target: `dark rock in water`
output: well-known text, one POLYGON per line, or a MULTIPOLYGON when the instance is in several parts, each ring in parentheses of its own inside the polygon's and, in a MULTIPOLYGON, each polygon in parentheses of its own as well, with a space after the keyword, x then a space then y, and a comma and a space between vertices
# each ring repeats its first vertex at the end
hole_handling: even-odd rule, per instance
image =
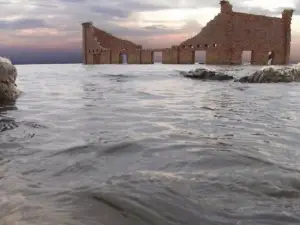
POLYGON ((223 73, 211 70, 208 70, 203 68, 199 68, 193 71, 185 72, 181 71, 180 73, 185 77, 196 79, 205 80, 217 80, 219 81, 230 80, 234 79, 233 76, 227 75, 223 73))
POLYGON ((299 68, 293 67, 267 67, 255 72, 251 75, 249 76, 245 76, 239 79, 235 80, 235 82, 250 83, 272 83, 285 82, 289 82, 300 81, 300 72, 299 68))

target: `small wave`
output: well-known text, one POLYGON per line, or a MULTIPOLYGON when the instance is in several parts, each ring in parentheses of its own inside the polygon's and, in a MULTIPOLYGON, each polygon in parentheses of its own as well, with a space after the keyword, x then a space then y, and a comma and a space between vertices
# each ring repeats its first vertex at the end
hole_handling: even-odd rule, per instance
POLYGON ((61 156, 67 155, 68 156, 72 156, 80 154, 86 154, 88 152, 95 150, 92 145, 82 145, 80 146, 76 146, 68 148, 61 150, 61 149, 56 152, 52 154, 48 155, 48 157, 61 156))
POLYGON ((216 110, 216 109, 208 107, 209 106, 204 106, 200 108, 207 110, 214 111, 216 110))
POLYGON ((127 78, 132 77, 130 75, 126 74, 112 74, 106 73, 102 75, 105 77, 112 77, 119 78, 117 77, 123 78, 127 78))
POLYGON ((0 133, 3 132, 15 129, 15 128, 19 127, 19 124, 18 123, 14 121, 15 120, 7 117, 5 118, 0 118, 0 133))
MULTIPOLYGON (((274 198, 286 198, 295 200, 299 195, 298 190, 288 190, 286 185, 277 191, 272 191, 275 182, 270 180, 267 181, 255 179, 239 176, 233 182, 225 179, 208 179, 206 172, 202 173, 202 176, 195 179, 191 177, 188 179, 184 178, 185 173, 168 173, 161 171, 140 171, 136 173, 128 174, 113 178, 101 186, 97 193, 92 195, 96 200, 101 202, 122 215, 133 224, 198 224, 197 221, 206 221, 206 224, 213 224, 220 220, 227 220, 226 224, 232 224, 241 219, 244 221, 248 217, 247 213, 252 212, 252 217, 253 221, 259 221, 259 217, 256 213, 255 209, 259 206, 256 201, 250 202, 243 204, 238 200, 238 195, 244 193, 245 199, 249 196, 255 199, 263 198, 265 202, 272 202, 274 198), (230 212, 248 204, 249 209, 234 216, 230 212), (177 217, 179 212, 182 217, 177 217), (139 223, 136 222, 138 217, 139 223), (265 197, 261 197, 263 193, 265 197), (197 209, 197 213, 193 210, 197 209), (228 198, 232 199, 230 202, 228 198), (219 216, 217 212, 220 212, 219 216)), ((276 221, 271 218, 274 213, 270 213, 265 212, 264 217, 266 221, 276 221)), ((300 221, 295 219, 295 215, 290 215, 282 218, 295 222, 300 221)))
POLYGON ((122 82, 129 81, 127 80, 133 77, 133 76, 126 74, 104 74, 100 76, 106 77, 113 81, 122 82))
POLYGON ((155 99, 161 99, 165 97, 163 96, 158 94, 154 94, 150 92, 142 91, 137 91, 137 94, 140 95, 138 96, 142 98, 154 100, 155 99))
POLYGON ((142 175, 147 177, 149 179, 168 179, 174 181, 181 181, 185 179, 181 176, 174 173, 162 171, 153 171, 142 170, 137 172, 142 174, 142 175))
POLYGON ((140 145, 136 142, 125 142, 121 143, 107 146, 103 146, 101 150, 98 152, 98 156, 103 155, 105 156, 119 154, 125 154, 131 152, 138 152, 142 150, 143 149, 142 145, 140 145))
POLYGON ((22 124, 28 127, 36 129, 47 129, 48 127, 44 125, 34 122, 26 121, 19 123, 22 124))
POLYGON ((300 193, 299 191, 291 190, 278 190, 276 191, 272 191, 266 192, 267 195, 272 197, 279 198, 291 198, 293 199, 298 198, 300 197, 300 193))

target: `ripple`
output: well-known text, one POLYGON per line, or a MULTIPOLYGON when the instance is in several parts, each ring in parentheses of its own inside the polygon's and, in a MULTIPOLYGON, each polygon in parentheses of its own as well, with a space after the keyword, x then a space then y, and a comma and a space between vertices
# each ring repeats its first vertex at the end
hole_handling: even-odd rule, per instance
POLYGON ((4 131, 12 130, 18 127, 18 125, 13 119, 7 118, 0 118, 0 132, 6 132, 4 131))

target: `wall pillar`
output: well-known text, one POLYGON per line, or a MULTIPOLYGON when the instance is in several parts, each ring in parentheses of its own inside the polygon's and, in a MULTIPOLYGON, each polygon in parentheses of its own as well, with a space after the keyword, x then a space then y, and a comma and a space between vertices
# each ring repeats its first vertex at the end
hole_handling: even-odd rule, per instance
POLYGON ((83 60, 83 64, 88 64, 88 61, 92 60, 92 61, 94 60, 93 57, 88 57, 89 54, 88 49, 88 29, 92 26, 92 22, 84 22, 86 23, 82 23, 82 46, 83 60))
POLYGON ((294 10, 292 9, 285 9, 282 13, 283 26, 284 40, 284 64, 289 64, 290 57, 290 53, 291 35, 291 23, 292 17, 294 10))

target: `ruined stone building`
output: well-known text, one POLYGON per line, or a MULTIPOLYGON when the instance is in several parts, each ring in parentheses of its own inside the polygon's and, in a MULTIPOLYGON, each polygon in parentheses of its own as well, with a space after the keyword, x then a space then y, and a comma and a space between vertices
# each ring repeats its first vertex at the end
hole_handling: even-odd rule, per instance
POLYGON ((288 64, 290 55, 291 29, 291 21, 293 13, 293 9, 286 9, 282 11, 281 18, 237 12, 232 11, 232 5, 227 1, 220 1, 220 12, 210 21, 206 25, 198 34, 184 41, 177 46, 161 49, 143 49, 141 45, 136 44, 128 40, 124 40, 116 37, 96 27, 90 22, 83 23, 82 26, 83 41, 82 41, 84 64, 115 64, 124 63, 124 59, 129 64, 153 64, 153 53, 158 51, 162 52, 162 63, 167 64, 195 64, 195 51, 205 51, 205 64, 242 64, 242 51, 251 51, 251 56, 250 63, 256 65, 265 65, 269 63, 281 65, 288 64))

